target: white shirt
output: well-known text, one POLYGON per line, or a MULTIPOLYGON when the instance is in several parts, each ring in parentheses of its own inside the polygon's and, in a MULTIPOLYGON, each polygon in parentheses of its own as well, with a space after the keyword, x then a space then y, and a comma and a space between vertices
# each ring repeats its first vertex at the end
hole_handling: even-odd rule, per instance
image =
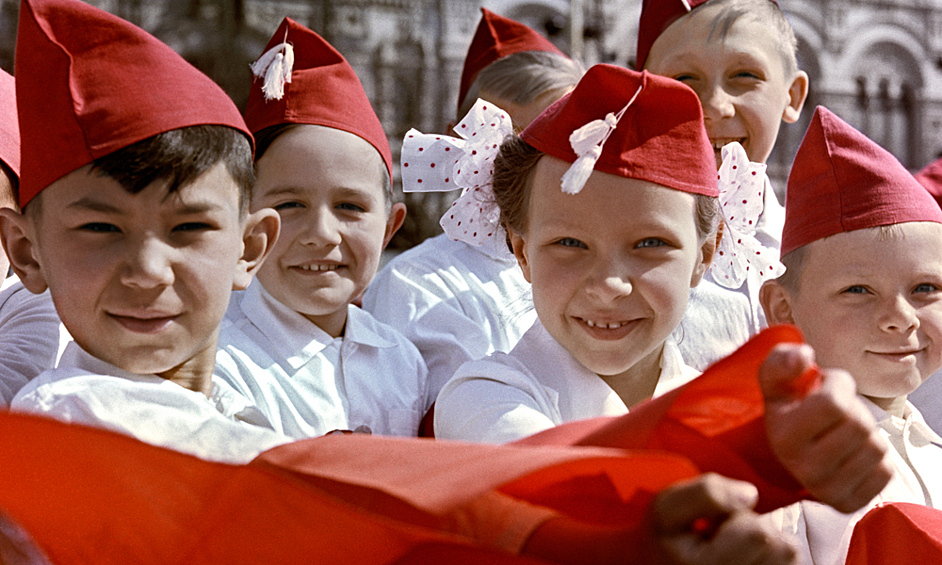
POLYGON ((503 242, 494 240, 477 247, 439 235, 397 256, 371 282, 363 298, 363 307, 378 319, 400 331, 418 347, 428 367, 430 393, 434 396, 464 362, 482 358, 495 351, 509 352, 536 318, 530 294, 530 286, 524 278, 514 257, 503 242))
POLYGON ((65 349, 58 368, 43 373, 23 387, 11 403, 11 410, 45 415, 61 421, 103 428, 128 435, 148 443, 186 453, 208 460, 237 464, 247 463, 263 451, 291 440, 274 431, 260 412, 249 405, 243 397, 214 377, 210 396, 190 390, 156 375, 130 373, 92 356, 72 341, 65 349))
MULTIPOLYGON (((614 390, 600 377, 587 369, 553 338, 537 320, 510 353, 495 353, 484 359, 464 364, 442 390, 435 406, 435 433, 437 438, 492 443, 503 443, 516 440, 570 421, 602 416, 618 416, 628 413, 628 408, 614 390)), ((676 346, 669 339, 665 344, 660 362, 661 372, 654 394, 658 396, 695 378, 699 373, 685 365, 676 346)))
MULTIPOLYGON (((768 325, 764 312, 759 301, 759 291, 763 282, 755 271, 750 272, 745 282, 737 289, 729 289, 718 284, 713 277, 711 268, 705 275, 698 286, 692 288, 685 314, 673 336, 679 347, 684 360, 692 367, 702 371, 718 360, 727 356, 768 325)), ((756 227, 756 237, 763 245, 777 254, 781 247, 781 237, 784 224, 784 207, 778 202, 767 176, 765 177, 764 208, 756 227)))
POLYGON ((417 349, 403 336, 354 305, 348 306, 344 337, 333 338, 305 317, 276 300, 256 280, 245 291, 234 293, 220 331, 216 373, 262 411, 278 431, 295 438, 314 437, 336 430, 360 430, 383 435, 416 436, 420 421, 431 402, 427 388, 427 369, 417 349))
POLYGON ((821 503, 805 501, 771 513, 769 517, 785 531, 795 535, 806 562, 818 565, 839 565, 844 563, 854 526, 869 510, 883 502, 907 502, 936 507, 936 503, 942 504, 942 439, 927 426, 917 409, 908 402, 903 418, 891 416, 864 397, 865 402, 878 423, 881 433, 890 443, 889 459, 894 469, 894 474, 887 486, 863 508, 851 514, 845 514, 821 503))
POLYGON ((5 279, 0 286, 0 408, 7 406, 21 387, 42 372, 55 367, 61 339, 68 336, 60 336, 60 321, 48 291, 41 294, 34 294, 25 288, 15 275, 5 279))
POLYGON ((942 434, 942 368, 926 380, 920 387, 908 395, 908 399, 919 411, 927 424, 938 434, 942 434))

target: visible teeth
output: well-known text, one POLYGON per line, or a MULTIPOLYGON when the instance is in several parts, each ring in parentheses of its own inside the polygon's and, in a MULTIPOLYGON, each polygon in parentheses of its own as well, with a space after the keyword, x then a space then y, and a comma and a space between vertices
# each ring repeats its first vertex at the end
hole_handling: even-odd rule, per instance
POLYGON ((590 327, 600 327, 606 329, 616 329, 621 327, 627 324, 629 322, 624 322, 604 323, 600 323, 590 320, 585 320, 587 325, 590 327))
POLYGON ((330 271, 338 269, 338 265, 303 265, 299 267, 303 270, 314 271, 330 271))

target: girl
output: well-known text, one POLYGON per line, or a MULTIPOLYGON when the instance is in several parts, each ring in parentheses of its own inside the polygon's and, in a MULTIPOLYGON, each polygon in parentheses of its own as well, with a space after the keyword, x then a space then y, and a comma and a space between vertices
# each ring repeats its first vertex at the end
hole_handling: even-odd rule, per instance
MULTIPOLYGON (((519 135, 502 143, 493 168, 493 199, 499 207, 499 218, 525 279, 531 283, 537 320, 511 352, 464 364, 438 395, 435 417, 436 437, 491 442, 509 442, 571 420, 626 413, 630 406, 689 381, 698 374, 685 365, 670 335, 682 318, 690 289, 699 282, 715 257, 719 258, 716 278, 738 285, 749 268, 771 277, 782 269, 765 261, 771 255, 751 235, 762 200, 762 166, 750 164, 739 146, 730 147, 720 175, 723 184, 726 239, 720 237, 717 177, 712 148, 704 130, 700 105, 693 91, 674 80, 602 64, 591 69, 572 93, 550 107, 519 135)), ((475 223, 474 210, 486 218, 486 197, 470 196, 480 202, 462 222, 466 227, 475 223)), ((479 185, 466 194, 479 195, 488 191, 479 185)))

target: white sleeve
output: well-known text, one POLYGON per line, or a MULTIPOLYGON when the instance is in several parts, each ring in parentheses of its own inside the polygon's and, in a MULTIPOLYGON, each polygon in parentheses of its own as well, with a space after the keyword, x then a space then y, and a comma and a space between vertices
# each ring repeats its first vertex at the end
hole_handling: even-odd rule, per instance
POLYGON ((19 389, 38 374, 55 366, 60 342, 60 321, 48 292, 33 294, 18 282, 0 293, 0 407, 8 406, 19 389))
POLYGON ((488 358, 463 365, 452 380, 448 382, 439 395, 435 407, 435 433, 437 438, 488 443, 504 443, 517 440, 554 427, 561 423, 556 392, 544 387, 523 367, 516 360, 497 353, 488 358), (495 361, 502 358, 506 363, 495 361))

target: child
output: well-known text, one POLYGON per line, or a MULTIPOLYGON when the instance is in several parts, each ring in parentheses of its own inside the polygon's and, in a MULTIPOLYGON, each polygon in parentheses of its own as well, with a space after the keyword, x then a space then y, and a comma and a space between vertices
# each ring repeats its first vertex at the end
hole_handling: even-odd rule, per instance
MULTIPOLYGON (((233 297, 221 334, 216 373, 244 395, 268 417, 277 430, 295 438, 318 436, 334 430, 359 430, 386 435, 414 436, 429 404, 426 367, 416 348, 404 337, 353 304, 376 272, 381 252, 401 224, 406 212, 403 203, 391 203, 391 152, 385 134, 354 71, 340 53, 312 31, 286 18, 275 32, 261 61, 290 48, 295 64, 282 72, 291 79, 283 85, 283 96, 270 99, 264 92, 265 79, 253 81, 245 120, 258 139, 256 165, 257 179, 251 209, 275 208, 281 216, 281 232, 272 254, 247 290, 233 297)), ((400 297, 388 296, 384 300, 396 303, 400 297)))
MULTIPOLYGON (((10 267, 5 252, 0 251, 0 345, 0 409, 6 407, 20 388, 28 381, 40 373, 55 366, 60 343, 60 323, 48 293, 36 295, 26 290, 15 275, 6 277, 10 267)), ((17 119, 14 78, 0 69, 0 207, 17 211, 16 196, 20 163, 20 139, 17 119)))
MULTIPOLYGON (((703 127, 699 103, 690 88, 663 77, 601 65, 591 68, 574 91, 550 107, 516 138, 504 143, 494 162, 493 193, 517 260, 532 289, 538 320, 509 354, 496 353, 485 359, 463 365, 441 391, 437 401, 435 428, 437 437, 489 442, 509 442, 572 420, 626 413, 630 406, 689 381, 698 374, 686 365, 670 335, 682 317, 690 289, 700 281, 717 252, 719 216, 717 178, 712 149, 703 127)), ((728 205, 759 198, 761 178, 739 147, 738 162, 721 170, 721 177, 743 184, 740 192, 725 194, 723 210, 728 223, 741 213, 728 205)), ((748 250, 725 245, 715 266, 735 278, 729 256, 747 253, 758 259, 769 252, 756 243, 748 250)), ((775 268, 752 261, 760 276, 771 276, 775 268)), ((740 244, 750 239, 740 232, 740 244)))
POLYGON ((75 339, 64 351, 59 367, 31 380, 13 399, 11 409, 41 413, 66 421, 110 428, 152 443, 225 462, 243 462, 288 439, 265 426, 264 418, 233 390, 213 376, 218 328, 233 288, 244 288, 268 252, 279 228, 277 213, 269 209, 247 213, 252 181, 251 137, 233 103, 218 86, 153 37, 113 16, 73 0, 30 0, 21 6, 16 51, 16 86, 22 144, 21 213, 4 208, 0 222, 12 266, 26 288, 37 294, 48 289, 64 325, 75 339))
MULTIPOLYGON (((497 240, 476 245, 456 240, 455 233, 445 223, 447 215, 442 218, 446 233, 432 238, 394 258, 373 280, 364 296, 363 305, 375 317, 399 330, 415 343, 428 365, 430 392, 433 398, 462 363, 483 357, 494 351, 509 351, 535 319, 529 307, 529 284, 525 281, 505 245, 497 240)), ((466 56, 458 101, 459 117, 465 115, 479 97, 508 110, 516 128, 524 127, 549 104, 573 88, 582 74, 581 66, 564 55, 543 36, 522 24, 482 8, 482 17, 466 56)), ((453 190, 457 186, 435 187, 413 183, 410 170, 402 170, 404 190, 453 190)))
MULTIPOLYGON (((705 126, 719 166, 722 146, 734 141, 742 144, 750 161, 764 163, 772 150, 781 122, 792 123, 797 120, 808 91, 808 76, 797 68, 796 41, 793 30, 776 2, 768 0, 644 0, 640 17, 637 54, 637 68, 677 79, 691 87, 698 94, 703 108, 705 126)), ((750 275, 740 287, 728 288, 711 273, 707 273, 702 284, 695 288, 678 331, 679 344, 685 361, 700 370, 734 350, 767 323, 757 300, 761 281, 750 275)), ((764 188, 764 206, 756 227, 758 240, 773 252, 779 248, 784 212, 767 181, 764 188)))
POLYGON ((853 526, 868 509, 883 501, 902 501, 935 506, 942 498, 942 483, 938 478, 942 463, 942 439, 928 427, 906 396, 942 366, 942 211, 927 192, 895 158, 823 107, 818 108, 799 149, 788 182, 787 214, 782 245, 786 275, 762 286, 761 301, 770 322, 797 324, 816 351, 820 364, 846 370, 856 379, 858 391, 891 444, 890 459, 895 469, 892 481, 868 506, 849 516, 810 501, 785 510, 785 528, 796 530, 812 563, 831 564, 844 562, 853 526))

